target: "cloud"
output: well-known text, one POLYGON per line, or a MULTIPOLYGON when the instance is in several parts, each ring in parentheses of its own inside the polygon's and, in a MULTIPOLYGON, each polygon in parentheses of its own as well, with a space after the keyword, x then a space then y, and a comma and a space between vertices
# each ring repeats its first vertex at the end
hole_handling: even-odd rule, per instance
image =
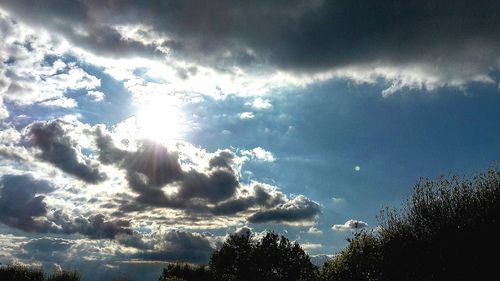
POLYGON ((320 212, 320 205, 302 195, 300 195, 292 199, 271 209, 257 212, 249 217, 247 221, 254 223, 264 223, 269 222, 288 223, 292 224, 297 223, 308 224, 312 224, 319 214, 320 212))
POLYGON ((230 150, 219 150, 221 151, 217 151, 215 155, 209 160, 209 167, 212 168, 217 168, 215 167, 233 169, 233 167, 236 157, 230 150))
POLYGON ((22 175, 3 175, 0 179, 0 222, 12 227, 28 232, 63 234, 71 234, 78 233, 94 239, 101 239, 103 238, 112 239, 119 235, 134 235, 130 228, 130 221, 117 219, 113 220, 109 220, 102 214, 98 214, 87 217, 80 216, 71 218, 61 210, 50 211, 45 200, 45 195, 56 190, 56 187, 46 180, 35 179, 32 175, 28 174, 22 175))
MULTIPOLYGON (((178 152, 168 151, 164 145, 149 141, 139 141, 137 150, 127 150, 119 148, 115 145, 112 135, 102 126, 96 132, 96 140, 99 158, 102 163, 115 165, 124 170, 129 186, 137 195, 132 202, 122 204, 121 210, 127 212, 133 212, 146 209, 151 207, 181 210, 192 219, 201 219, 207 216, 234 216, 240 214, 246 216, 249 222, 260 223, 272 221, 292 224, 296 222, 309 223, 314 220, 319 213, 320 205, 301 195, 291 199, 272 186, 255 182, 247 186, 241 185, 239 177, 242 160, 229 150, 219 150, 212 154, 207 154, 200 151, 193 153, 196 157, 200 157, 198 165, 191 165, 185 170, 181 165, 178 152)), ((271 156, 262 149, 256 149, 256 158, 270 160, 271 156)), ((193 159, 185 159, 186 155, 182 154, 184 162, 190 163, 193 159)))
POLYGON ((260 147, 257 147, 251 150, 245 150, 241 151, 242 155, 250 157, 251 159, 259 161, 274 162, 276 159, 272 153, 260 147))
POLYGON ((239 183, 233 172, 223 169, 218 169, 206 174, 192 170, 186 173, 185 177, 181 184, 177 196, 181 199, 188 199, 194 198, 205 199, 212 203, 220 202, 233 196, 239 183))
POLYGON ((21 140, 21 135, 19 131, 18 132, 15 128, 9 127, 5 127, 7 128, 2 128, 2 130, 0 132, 0 144, 7 144, 11 145, 16 144, 21 140))
POLYGON ((77 101, 71 98, 70 98, 63 97, 59 98, 48 100, 43 101, 37 104, 49 107, 54 107, 69 108, 73 108, 77 107, 77 101))
POLYGON ((243 120, 250 119, 254 119, 255 117, 254 113, 252 112, 242 112, 241 114, 240 112, 239 118, 243 120))
POLYGON ((334 256, 335 255, 329 255, 321 254, 319 255, 310 255, 311 262, 315 265, 319 267, 323 266, 326 262, 330 261, 334 256))
POLYGON ((331 200, 332 207, 335 209, 340 209, 344 208, 347 204, 346 200, 343 198, 336 197, 332 197, 331 200))
POLYGON ((25 130, 25 136, 28 144, 39 149, 40 153, 36 156, 42 160, 51 163, 63 171, 76 177, 88 183, 98 183, 103 181, 106 177, 103 173, 99 171, 98 165, 82 154, 76 141, 70 138, 67 133, 65 127, 65 122, 60 120, 54 120, 47 122, 36 122, 29 125, 25 130))
POLYGON ((65 239, 48 237, 40 238, 33 239, 28 242, 24 244, 24 248, 29 254, 31 256, 37 259, 47 260, 49 256, 53 256, 54 252, 59 252, 67 250, 75 243, 70 240, 65 239))
POLYGON ((183 261, 197 263, 207 263, 215 247, 209 236, 197 233, 194 233, 177 230, 170 230, 159 238, 157 242, 158 243, 153 250, 140 253, 132 257, 140 258, 144 260, 161 261, 183 261))
POLYGON ((322 245, 317 243, 303 243, 299 245, 302 246, 300 247, 307 251, 319 249, 323 246, 322 245))
POLYGON ((253 231, 250 227, 246 226, 244 226, 235 230, 233 234, 239 236, 248 236, 252 235, 253 231))
POLYGON ((97 142, 99 150, 99 157, 102 162, 108 164, 116 164, 127 171, 127 177, 130 187, 140 195, 136 198, 140 203, 158 206, 178 208, 186 207, 193 200, 200 199, 206 202, 215 203, 231 197, 239 184, 230 166, 232 155, 227 152, 221 152, 209 160, 210 168, 207 174, 194 170, 185 171, 181 168, 177 152, 169 152, 166 147, 161 144, 149 141, 141 141, 138 150, 133 152, 122 150, 114 146, 111 136, 105 135, 99 130, 97 137, 97 142), (164 186, 175 182, 178 188, 174 195, 168 196, 160 189, 164 186))
POLYGON ((88 90, 87 95, 93 99, 93 101, 98 102, 104 100, 105 96, 105 94, 103 92, 99 91, 89 91, 88 90))
POLYGON ((264 99, 260 97, 256 97, 251 103, 249 102, 244 105, 250 105, 253 109, 258 110, 264 110, 272 108, 272 105, 270 100, 268 99, 264 99))
MULTIPOLYGON (((496 11, 500 10, 500 4, 495 1, 462 1, 460 5, 453 1, 394 2, 385 0, 367 3, 363 1, 310 1, 298 0, 281 3, 258 1, 251 4, 227 0, 218 2, 217 8, 208 8, 203 1, 191 1, 189 5, 163 1, 156 4, 140 4, 135 2, 85 1, 77 4, 49 1, 42 7, 29 1, 7 0, 2 2, 2 7, 33 26, 41 26, 52 32, 60 34, 73 44, 104 56, 121 57, 140 56, 155 59, 162 57, 199 64, 196 69, 206 66, 224 73, 271 73, 277 76, 293 75, 302 80, 341 77, 356 80, 386 79, 389 85, 384 94, 389 94, 401 88, 422 88, 431 90, 443 86, 462 87, 470 81, 491 82, 490 70, 498 68, 499 43, 496 37, 500 23, 496 11)), ((193 66, 179 67, 176 75, 184 80, 201 71, 187 71, 193 66)))
POLYGON ((0 95, 0 121, 2 121, 2 120, 7 118, 8 116, 9 118, 9 113, 3 101, 3 99, 0 95))
POLYGON ((307 232, 310 234, 319 235, 323 234, 322 230, 321 230, 314 226, 311 226, 308 230, 307 232))
POLYGON ((216 205, 212 208, 202 208, 201 210, 217 215, 229 215, 247 211, 252 208, 257 207, 264 209, 269 209, 286 202, 289 200, 284 194, 272 186, 260 183, 255 183, 246 188, 249 192, 243 196, 236 198, 231 198, 216 205))
POLYGON ((0 43, 0 92, 5 100, 21 105, 37 104, 42 106, 72 108, 77 106, 77 101, 63 96, 69 90, 90 90, 100 86, 100 80, 82 69, 73 62, 67 63, 63 61, 64 55, 70 51, 67 45, 62 42, 51 32, 40 30, 38 25, 34 28, 26 26, 23 22, 19 22, 0 9, 0 36, 4 39, 0 43))
POLYGON ((350 219, 343 224, 336 224, 332 226, 332 230, 337 231, 355 231, 368 227, 368 224, 362 221, 350 219))
POLYGON ((119 235, 134 235, 130 227, 130 221, 118 219, 108 219, 102 214, 92 215, 86 218, 81 216, 71 218, 66 214, 60 210, 56 210, 52 216, 51 220, 56 225, 56 229, 50 231, 57 233, 70 234, 79 233, 85 235, 90 238, 95 239, 112 239, 119 235))
POLYGON ((0 222, 13 227, 29 232, 45 232, 48 228, 50 224, 47 220, 43 220, 43 216, 47 214, 47 206, 44 200, 45 196, 40 194, 45 194, 54 191, 54 187, 47 181, 34 179, 32 175, 27 174, 25 175, 3 175, 0 179, 0 222), (41 220, 37 218, 42 217, 41 220))

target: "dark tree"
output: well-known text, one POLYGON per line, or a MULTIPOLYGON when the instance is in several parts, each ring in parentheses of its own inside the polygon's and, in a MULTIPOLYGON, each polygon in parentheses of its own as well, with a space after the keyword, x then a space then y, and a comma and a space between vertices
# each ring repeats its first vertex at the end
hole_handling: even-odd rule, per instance
POLYGON ((27 266, 19 264, 11 264, 4 266, 0 266, 0 280, 17 281, 80 281, 81 279, 79 272, 68 271, 64 270, 59 270, 55 271, 46 277, 44 272, 42 268, 40 267, 27 266))
POLYGON ((176 263, 174 264, 170 264, 164 269, 159 281, 209 281, 213 280, 212 275, 207 266, 201 265, 194 265, 183 263, 176 263))
POLYGON ((343 250, 333 259, 325 264, 322 269, 320 274, 322 280, 349 281, 376 281, 383 280, 381 277, 381 263, 382 259, 381 252, 381 246, 378 237, 369 232, 362 231, 355 233, 353 238, 348 239, 348 246, 343 250))
POLYGON ((252 257, 255 245, 252 241, 252 237, 249 232, 239 235, 231 235, 219 250, 214 252, 210 260, 209 266, 215 280, 226 280, 230 281, 243 280, 250 280, 252 274, 255 269, 252 264, 252 257))
POLYGON ((380 218, 380 226, 376 232, 362 233, 349 240, 349 245, 322 269, 323 280, 347 281, 364 280, 404 281, 492 280, 491 276, 497 276, 498 260, 496 256, 500 249, 500 243, 496 229, 500 229, 500 169, 493 169, 470 180, 462 180, 456 177, 450 178, 440 178, 434 181, 425 179, 418 182, 411 198, 407 201, 402 210, 385 210, 380 218))
POLYGON ((222 247, 222 248, 214 253, 210 261, 210 269, 212 272, 215 280, 239 280, 243 281, 264 280, 276 281, 285 280, 313 280, 316 275, 316 268, 310 261, 309 257, 303 250, 298 243, 292 243, 286 238, 273 233, 268 233, 259 241, 254 241, 249 233, 241 235, 231 235, 222 247))

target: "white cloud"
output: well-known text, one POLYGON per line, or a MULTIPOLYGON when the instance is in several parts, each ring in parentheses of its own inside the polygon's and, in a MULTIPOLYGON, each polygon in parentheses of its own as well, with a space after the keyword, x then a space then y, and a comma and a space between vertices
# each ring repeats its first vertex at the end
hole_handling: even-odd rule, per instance
POLYGON ((53 107, 72 108, 77 107, 78 104, 77 103, 75 99, 65 97, 61 97, 59 98, 58 98, 41 102, 41 103, 38 104, 41 105, 49 107, 53 107))
POLYGON ((239 118, 244 120, 249 119, 254 119, 255 117, 255 116, 253 112, 242 112, 241 114, 240 112, 239 118))
POLYGON ((276 159, 274 155, 271 152, 264 149, 260 147, 257 147, 251 150, 245 150, 241 151, 241 154, 248 157, 253 160, 270 162, 274 162, 276 159))
POLYGON ((0 10, 0 35, 2 39, 0 45, 0 90, 4 99, 23 105, 28 105, 39 102, 41 105, 71 107, 76 104, 67 99, 52 101, 62 98, 67 90, 93 89, 100 85, 100 80, 82 69, 74 63, 67 64, 60 59, 51 62, 47 61, 46 57, 61 57, 70 51, 69 47, 60 40, 44 31, 28 27, 21 22, 16 22, 5 13, 0 10))
POLYGON ((103 92, 99 91, 88 91, 87 94, 88 96, 93 98, 94 101, 98 102, 104 100, 104 98, 105 96, 103 92))
POLYGON ((254 102, 247 102, 246 105, 248 105, 252 107, 253 109, 258 110, 263 110, 272 108, 272 104, 271 104, 270 100, 261 98, 262 97, 257 97, 257 98, 252 101, 254 102))
POLYGON ((321 230, 314 226, 311 226, 308 230, 307 232, 310 234, 317 235, 321 235, 323 232, 321 230))
POLYGON ((331 199, 332 207, 336 209, 339 209, 345 207, 346 204, 346 200, 343 198, 332 197, 331 199))
POLYGON ((1 121, 6 118, 9 117, 9 113, 3 101, 3 99, 0 95, 0 121, 1 121))
POLYGON ((323 246, 321 244, 315 243, 303 243, 301 244, 300 244, 303 249, 307 251, 318 249, 319 249, 323 246))
POLYGON ((354 231, 368 227, 368 224, 365 222, 359 220, 355 220, 351 219, 342 224, 336 224, 332 226, 332 230, 337 231, 354 231))
POLYGON ((0 131, 0 143, 3 144, 16 144, 20 141, 21 137, 21 135, 16 129, 11 127, 6 127, 8 128, 2 128, 0 131))

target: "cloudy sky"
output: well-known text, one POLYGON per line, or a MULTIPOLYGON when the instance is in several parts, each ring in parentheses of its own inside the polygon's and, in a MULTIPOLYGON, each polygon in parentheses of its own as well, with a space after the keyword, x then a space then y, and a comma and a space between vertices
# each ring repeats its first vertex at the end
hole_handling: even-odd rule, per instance
POLYGON ((228 234, 248 227, 257 234, 271 229, 301 243, 311 255, 331 254, 345 247, 345 239, 357 228, 376 228, 378 211, 387 206, 399 207, 419 178, 453 174, 468 176, 483 171, 500 159, 500 1, 304 1, 122 1, 4 0, 0 1, 0 203, 0 263, 17 262, 81 270, 87 279, 99 280, 118 275, 130 276, 138 280, 156 280, 165 262, 180 260, 198 263, 206 262, 212 250, 218 247, 228 234))

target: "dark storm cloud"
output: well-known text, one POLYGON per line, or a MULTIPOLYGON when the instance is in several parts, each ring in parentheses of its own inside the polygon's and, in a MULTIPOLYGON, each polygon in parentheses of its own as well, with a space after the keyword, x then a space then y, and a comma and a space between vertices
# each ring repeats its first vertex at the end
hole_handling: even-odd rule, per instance
POLYGON ((107 24, 112 23, 107 19, 99 19, 94 17, 88 2, 82 1, 66 1, 56 0, 43 2, 27 0, 29 1, 12 1, 2 2, 0 6, 13 11, 22 18, 23 22, 36 26, 42 26, 46 28, 54 34, 62 34, 64 37, 80 47, 87 49, 96 53, 100 53, 108 56, 117 57, 135 55, 154 56, 156 51, 154 46, 149 46, 140 42, 123 40, 120 34, 114 29, 107 24))
POLYGON ((116 55, 132 52, 155 55, 155 47, 138 41, 122 39, 112 25, 140 24, 151 27, 154 32, 164 39, 160 46, 169 48, 172 55, 224 69, 230 66, 270 65, 294 71, 316 71, 348 65, 382 62, 389 65, 415 63, 460 65, 466 62, 473 68, 490 66, 497 67, 496 62, 500 48, 500 2, 492 0, 396 1, 389 0, 373 1, 350 0, 342 1, 301 0, 289 1, 253 1, 249 2, 225 0, 208 2, 200 0, 186 1, 153 1, 146 3, 142 1, 49 1, 9 0, 3 1, 2 6, 28 21, 62 33, 75 44, 99 52, 116 55), (85 32, 74 32, 80 29, 85 32))
POLYGON ((320 213, 320 205, 317 203, 301 195, 299 195, 293 199, 276 207, 272 209, 257 212, 249 217, 247 221, 254 223, 279 222, 289 223, 298 222, 310 222, 314 220, 320 213))
POLYGON ((134 235, 130 227, 130 221, 117 219, 113 220, 108 219, 102 214, 91 215, 89 218, 81 217, 71 218, 61 211, 59 210, 54 212, 52 220, 57 226, 57 231, 53 231, 65 234, 70 234, 79 233, 94 239, 112 239, 121 234, 128 235, 134 235))
POLYGON ((228 170, 218 170, 212 171, 209 175, 192 170, 187 172, 179 190, 178 195, 181 199, 200 198, 206 199, 208 202, 215 203, 230 198, 235 193, 239 183, 233 172, 228 170))
POLYGON ((249 221, 259 223, 271 221, 288 223, 298 221, 313 220, 319 213, 320 208, 318 204, 302 196, 290 200, 282 193, 264 185, 253 184, 246 188, 241 185, 236 172, 233 168, 236 157, 230 150, 220 150, 208 159, 209 170, 202 172, 192 169, 187 171, 182 170, 177 153, 167 151, 163 145, 148 141, 141 143, 137 151, 128 151, 116 148, 110 135, 106 133, 104 128, 99 128, 96 132, 96 141, 98 149, 99 159, 106 164, 114 164, 126 171, 126 177, 130 188, 138 194, 134 201, 122 202, 120 210, 124 212, 131 212, 140 211, 150 207, 162 207, 182 210, 192 216, 229 216, 259 208, 258 212, 249 217, 249 221), (165 193, 161 188, 170 184, 177 186, 177 191, 169 194, 165 193))
POLYGON ((233 164, 235 157, 235 156, 232 152, 222 150, 224 151, 219 151, 216 155, 209 160, 209 167, 211 168, 220 167, 227 168, 231 169, 231 165, 233 164))
POLYGON ((41 152, 36 156, 42 160, 51 163, 63 171, 76 177, 88 183, 97 183, 102 182, 106 178, 104 174, 100 172, 96 164, 93 164, 89 159, 85 158, 77 148, 78 144, 68 136, 63 126, 63 121, 57 120, 47 122, 37 122, 33 123, 26 128, 26 137, 29 144, 38 148, 41 152))
POLYGON ((207 211, 213 214, 218 215, 222 215, 235 214, 256 206, 264 208, 272 208, 280 204, 287 202, 287 198, 283 193, 279 192, 272 192, 267 189, 261 185, 257 184, 252 186, 253 191, 252 195, 241 198, 237 198, 229 200, 222 202, 211 208, 207 211))
POLYGON ((3 175, 0 179, 0 222, 12 227, 28 232, 63 234, 73 234, 78 233, 94 239, 100 239, 105 238, 110 239, 114 238, 118 235, 134 235, 130 228, 130 221, 117 219, 113 220, 107 219, 103 214, 95 214, 87 218, 81 217, 71 218, 61 210, 57 210, 50 214, 48 212, 49 208, 44 201, 45 197, 43 194, 49 193, 55 190, 52 184, 45 180, 39 180, 28 174, 23 175, 3 175))
POLYGON ((211 168, 208 173, 203 173, 193 170, 183 171, 180 165, 177 153, 168 151, 165 146, 151 141, 142 141, 137 151, 132 152, 119 149, 112 142, 111 137, 98 130, 96 140, 99 151, 99 157, 102 162, 108 164, 115 164, 126 170, 128 183, 132 190, 139 194, 137 200, 143 204, 176 208, 185 208, 190 205, 190 200, 201 200, 205 202, 215 203, 230 198, 235 192, 239 184, 236 176, 229 165, 233 156, 226 154, 218 154, 210 164, 211 168), (168 196, 159 188, 174 183, 179 187, 178 192, 172 196, 168 196))
POLYGON ((74 241, 59 238, 51 237, 45 237, 41 238, 37 238, 29 240, 22 248, 23 250, 18 256, 18 258, 29 260, 35 260, 41 262, 47 262, 60 263, 68 260, 67 256, 69 256, 68 251, 75 244, 74 241))
POLYGON ((32 239, 24 245, 24 249, 32 256, 45 259, 49 256, 54 252, 64 251, 69 249, 72 246, 73 242, 69 240, 58 238, 47 237, 45 238, 32 239))
POLYGON ((115 146, 110 136, 102 132, 99 128, 96 133, 96 140, 100 161, 105 164, 115 164, 126 170, 128 174, 129 181, 142 181, 137 174, 143 174, 146 178, 144 185, 159 187, 182 179, 184 175, 178 159, 178 154, 175 152, 169 152, 165 146, 148 140, 143 140, 140 145, 137 151, 132 152, 120 149, 115 146))
POLYGON ((214 249, 207 236, 200 234, 176 230, 172 230, 167 232, 164 236, 157 241, 160 245, 156 249, 138 254, 134 257, 146 260, 163 261, 182 261, 198 263, 206 263, 208 260, 214 249))
POLYGON ((39 195, 51 192, 55 189, 48 181, 34 179, 31 175, 3 175, 0 179, 0 222, 10 226, 16 228, 29 232, 46 232, 50 226, 49 222, 45 220, 39 220, 38 217, 43 217, 47 212, 47 206, 44 200, 45 196, 39 195))

